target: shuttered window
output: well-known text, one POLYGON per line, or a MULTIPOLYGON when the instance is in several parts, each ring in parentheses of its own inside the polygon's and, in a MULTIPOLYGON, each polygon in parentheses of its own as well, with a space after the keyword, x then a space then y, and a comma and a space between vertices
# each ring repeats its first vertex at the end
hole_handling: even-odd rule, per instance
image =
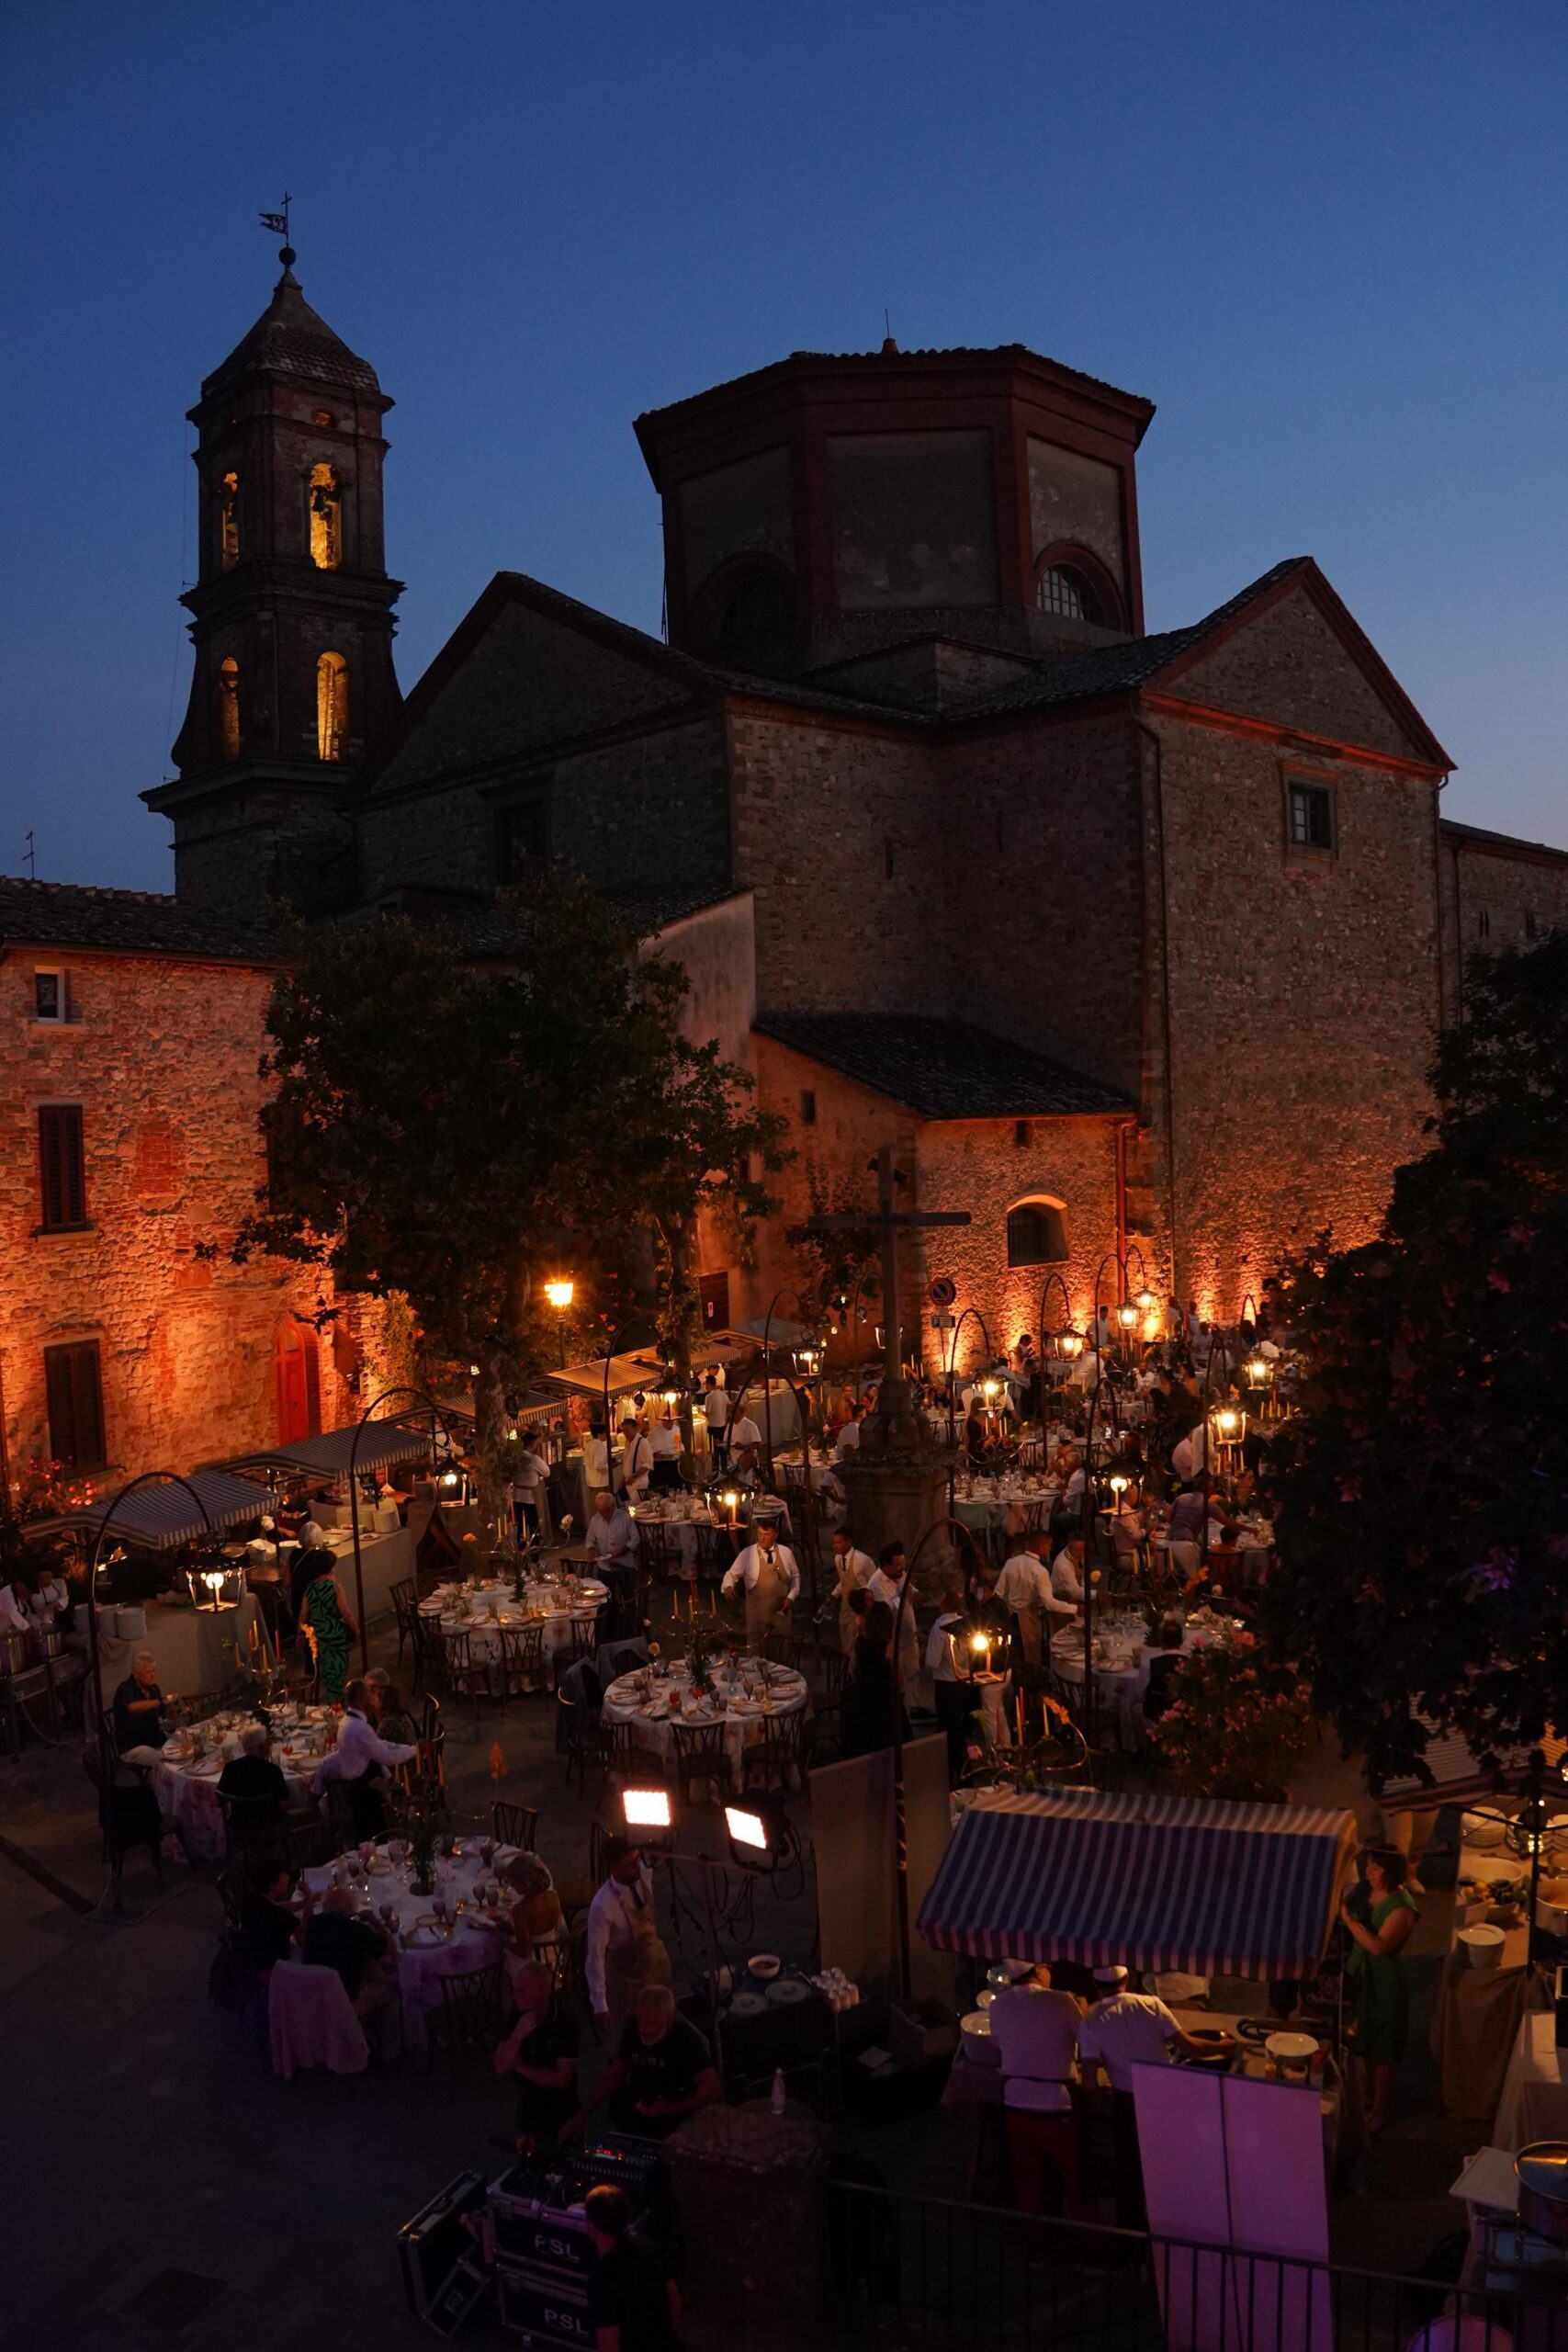
POLYGON ((82 1108, 78 1105, 50 1105, 39 1111, 39 1131, 42 1229, 51 1231, 81 1227, 86 1221, 82 1108))
POLYGON ((44 1351, 47 1404, 51 1457, 71 1469, 86 1470, 102 1467, 106 1455, 98 1342, 95 1340, 49 1348, 44 1351))

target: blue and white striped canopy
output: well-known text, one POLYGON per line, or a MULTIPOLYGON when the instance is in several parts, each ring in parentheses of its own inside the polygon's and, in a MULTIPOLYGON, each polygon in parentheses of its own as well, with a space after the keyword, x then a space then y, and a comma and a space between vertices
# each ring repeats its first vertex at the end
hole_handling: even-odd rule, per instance
POLYGON ((1312 1974, 1325 1947, 1356 1825, 1349 1812, 1151 1796, 1113 1796, 1092 1791, 1065 1791, 1050 1794, 986 1797, 962 1816, 926 1895, 917 1924, 930 1946, 993 1959, 1071 1960, 1083 1964, 1274 1979, 1312 1974))
POLYGON ((96 1535, 100 1532, 137 1548, 165 1549, 197 1540, 208 1532, 246 1523, 266 1511, 266 1490, 256 1483, 219 1470, 190 1473, 188 1480, 170 1476, 137 1487, 124 1498, 103 1497, 53 1519, 27 1525, 22 1532, 29 1537, 47 1536, 71 1529, 96 1535))
POLYGON ((321 1477, 344 1476, 352 1455, 357 1471, 367 1471, 429 1453, 431 1419, 425 1414, 415 1423, 399 1418, 348 1425, 235 1457, 222 1466, 231 1469, 271 1469, 321 1477))

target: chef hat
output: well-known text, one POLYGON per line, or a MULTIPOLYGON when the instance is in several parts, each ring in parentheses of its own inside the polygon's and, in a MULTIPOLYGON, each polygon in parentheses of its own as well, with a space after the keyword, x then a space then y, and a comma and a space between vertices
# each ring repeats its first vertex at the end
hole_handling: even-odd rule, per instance
POLYGON ((1096 1984, 1117 1987, 1127 1980, 1128 1972, 1125 1966, 1115 1964, 1099 1968, 1094 1971, 1094 1980, 1096 1984))

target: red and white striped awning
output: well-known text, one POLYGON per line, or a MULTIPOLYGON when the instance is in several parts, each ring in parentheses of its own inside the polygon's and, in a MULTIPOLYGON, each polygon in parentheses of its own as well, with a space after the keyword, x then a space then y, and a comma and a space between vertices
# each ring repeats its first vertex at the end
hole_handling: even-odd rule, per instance
POLYGON ((1088 1965, 1278 1979, 1310 1975, 1324 1952, 1356 1830, 1352 1814, 1329 1810, 1148 1796, 1113 1796, 1090 1790, 984 1798, 962 1816, 920 1907, 919 1929, 931 1947, 993 1959, 1067 1959, 1088 1965))

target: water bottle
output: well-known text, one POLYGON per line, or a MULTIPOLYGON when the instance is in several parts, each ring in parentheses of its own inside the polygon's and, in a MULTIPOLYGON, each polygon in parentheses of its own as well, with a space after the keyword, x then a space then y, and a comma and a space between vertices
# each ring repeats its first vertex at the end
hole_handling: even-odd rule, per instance
POLYGON ((784 2116, 786 2109, 786 2090, 782 2068, 775 2068, 769 2101, 771 2114, 775 2118, 784 2116))

